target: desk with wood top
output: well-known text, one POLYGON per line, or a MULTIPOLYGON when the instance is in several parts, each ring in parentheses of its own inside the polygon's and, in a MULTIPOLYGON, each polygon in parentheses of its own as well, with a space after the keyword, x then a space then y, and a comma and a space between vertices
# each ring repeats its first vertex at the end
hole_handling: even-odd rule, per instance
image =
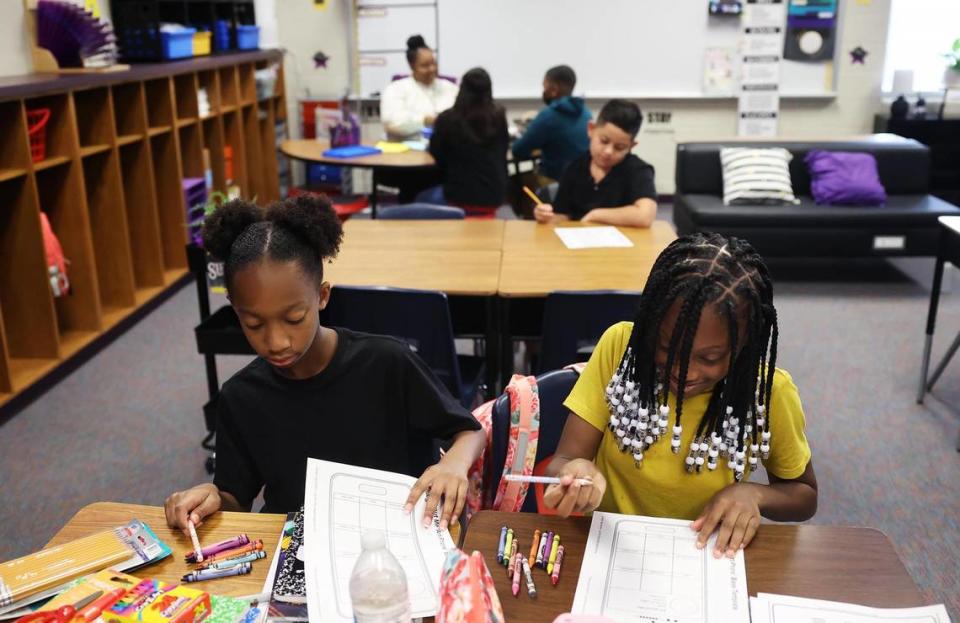
MULTIPOLYGON (((763 524, 745 554, 748 591, 752 595, 762 592, 855 603, 877 607, 912 607, 926 604, 886 535, 875 529, 851 527, 763 524)), ((590 526, 590 518, 579 517, 567 519, 524 513, 481 511, 472 518, 467 528, 462 548, 465 552, 480 551, 490 569, 507 621, 549 621, 571 609, 590 526), (520 535, 520 551, 528 550, 534 530, 552 530, 559 534, 565 550, 559 584, 554 588, 543 570, 533 570, 538 597, 530 600, 524 589, 514 598, 504 567, 496 564, 500 528, 506 524, 520 535)))
POLYGON ((425 151, 411 150, 400 153, 385 153, 349 158, 335 158, 326 156, 322 153, 330 147, 329 141, 318 139, 293 139, 283 141, 280 149, 283 154, 296 160, 342 167, 356 167, 372 169, 372 191, 370 195, 371 216, 375 220, 377 216, 377 182, 378 172, 385 169, 421 169, 435 167, 436 163, 430 153, 425 151))
MULTIPOLYGON (((857 603, 879 607, 910 607, 924 605, 923 599, 885 534, 869 528, 777 525, 763 524, 745 555, 749 594, 767 592, 857 603)), ((482 511, 474 516, 465 531, 464 551, 481 550, 490 569, 508 621, 549 621, 571 608, 590 524, 590 518, 563 519, 532 514, 482 511), (560 534, 566 550, 559 586, 551 586, 543 571, 534 571, 539 599, 531 601, 524 592, 513 598, 503 567, 495 563, 501 525, 510 525, 520 536, 521 546, 528 546, 534 529, 553 530, 560 534)), ((188 537, 166 526, 163 508, 101 501, 81 509, 48 543, 49 547, 121 525, 134 518, 144 521, 173 551, 172 555, 137 572, 138 576, 176 583, 188 569, 183 556, 192 549, 188 537)), ((205 588, 222 595, 241 596, 261 593, 285 517, 278 514, 220 512, 209 518, 199 531, 203 542, 211 543, 245 533, 252 539, 263 539, 266 558, 253 564, 252 574, 221 579, 204 584, 205 588)))
POLYGON ((342 249, 352 249, 357 247, 395 250, 422 249, 460 251, 501 251, 504 244, 505 226, 506 221, 500 220, 373 220, 349 219, 343 224, 344 234, 342 249))

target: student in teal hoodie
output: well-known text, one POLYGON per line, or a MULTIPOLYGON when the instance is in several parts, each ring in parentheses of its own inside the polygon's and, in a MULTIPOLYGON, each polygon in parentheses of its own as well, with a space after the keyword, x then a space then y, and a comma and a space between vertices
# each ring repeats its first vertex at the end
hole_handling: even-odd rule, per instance
POLYGON ((564 64, 547 70, 543 82, 543 100, 548 106, 539 112, 525 132, 512 146, 513 158, 522 159, 529 158, 534 150, 539 149, 542 155, 541 174, 558 181, 566 167, 572 160, 588 151, 589 141, 586 130, 591 115, 582 98, 571 96, 577 80, 573 69, 564 64))

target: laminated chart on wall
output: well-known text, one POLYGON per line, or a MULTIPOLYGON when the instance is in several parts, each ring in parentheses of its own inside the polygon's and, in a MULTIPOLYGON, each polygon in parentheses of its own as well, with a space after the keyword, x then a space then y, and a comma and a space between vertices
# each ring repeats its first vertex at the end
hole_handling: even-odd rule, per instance
POLYGON ((706 623, 711 622, 746 623, 750 621, 744 559, 741 549, 733 559, 712 557, 714 536, 702 550, 695 547, 697 534, 691 530, 689 521, 595 512, 593 518, 572 608, 572 613, 602 615, 622 623, 706 623))
POLYGON ((763 137, 776 136, 778 127, 781 54, 784 26, 786 18, 785 6, 782 0, 749 0, 743 16, 743 32, 741 44, 741 73, 739 91, 738 120, 738 136, 763 137))
POLYGON ((437 0, 410 0, 403 2, 391 0, 364 0, 356 5, 357 48, 359 72, 358 94, 365 96, 380 92, 397 76, 411 74, 406 58, 406 41, 409 36, 419 34, 423 36, 428 46, 435 50, 439 58, 437 15, 437 0))
POLYGON ((413 618, 432 616, 436 613, 439 582, 447 552, 455 547, 448 530, 439 528, 439 515, 435 512, 431 526, 423 527, 422 520, 426 502, 422 495, 409 515, 402 510, 415 480, 411 476, 308 458, 306 481, 304 515, 305 564, 308 605, 310 620, 353 622, 353 617, 349 591, 349 581, 352 570, 361 552, 361 535, 368 530, 384 532, 387 547, 405 570, 413 618))

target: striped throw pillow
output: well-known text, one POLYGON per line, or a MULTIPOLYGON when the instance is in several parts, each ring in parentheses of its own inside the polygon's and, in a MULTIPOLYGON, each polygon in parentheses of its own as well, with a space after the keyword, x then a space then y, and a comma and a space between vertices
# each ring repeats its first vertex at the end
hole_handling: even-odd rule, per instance
POLYGON ((789 168, 792 155, 788 150, 781 148, 722 148, 720 154, 723 177, 724 205, 762 204, 779 205, 790 203, 798 203, 793 192, 789 168))

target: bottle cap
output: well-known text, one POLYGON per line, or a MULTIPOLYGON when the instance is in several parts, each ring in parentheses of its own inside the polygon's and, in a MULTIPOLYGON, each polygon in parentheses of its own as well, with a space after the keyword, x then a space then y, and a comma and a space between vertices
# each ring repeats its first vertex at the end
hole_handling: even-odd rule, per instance
POLYGON ((362 534, 361 541, 361 546, 363 550, 373 550, 385 548, 386 544, 383 532, 375 530, 366 531, 362 534))

